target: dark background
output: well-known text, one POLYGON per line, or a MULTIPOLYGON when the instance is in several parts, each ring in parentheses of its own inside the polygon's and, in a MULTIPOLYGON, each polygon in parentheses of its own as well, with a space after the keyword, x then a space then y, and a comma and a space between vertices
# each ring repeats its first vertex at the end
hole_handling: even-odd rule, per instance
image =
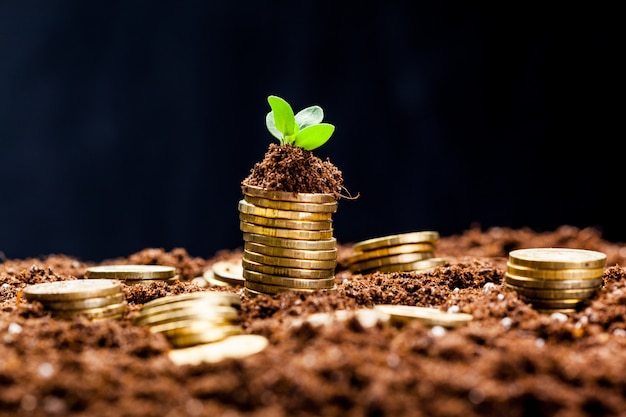
POLYGON ((241 247, 237 203, 241 196, 240 183, 275 139, 266 131, 267 96, 274 93, 288 100, 296 111, 313 104, 321 105, 337 132, 315 155, 329 159, 343 171, 346 188, 361 198, 341 201, 333 223, 338 242, 352 242, 376 236, 419 230, 438 230, 442 236, 460 233, 473 225, 523 227, 547 232, 563 224, 598 227, 607 240, 626 241, 623 203, 623 98, 617 91, 617 59, 624 49, 617 39, 617 11, 598 5, 500 8, 413 1, 363 2, 232 1, 0 1, 0 250, 8 259, 64 253, 89 261, 125 256, 147 247, 184 247, 194 256, 211 257, 217 250, 241 247))

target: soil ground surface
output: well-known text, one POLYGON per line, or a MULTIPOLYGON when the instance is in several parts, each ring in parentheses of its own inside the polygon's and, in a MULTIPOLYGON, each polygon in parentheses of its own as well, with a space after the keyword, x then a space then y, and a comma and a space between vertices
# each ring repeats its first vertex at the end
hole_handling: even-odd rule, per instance
POLYGON ((604 241, 598 230, 564 226, 543 234, 526 229, 493 228, 484 230, 477 226, 455 236, 442 237, 435 245, 435 256, 447 258, 448 264, 427 272, 353 274, 344 266, 352 245, 338 243, 336 290, 305 293, 291 291, 276 295, 245 296, 240 286, 202 288, 191 282, 218 261, 241 258, 241 250, 224 250, 209 260, 191 256, 182 247, 168 251, 156 247, 100 263, 159 264, 177 267, 181 282, 123 286, 129 309, 121 320, 53 319, 38 302, 26 302, 21 292, 28 284, 85 278, 85 268, 94 265, 65 255, 28 259, 6 259, 0 266, 0 416, 269 416, 273 417, 310 416, 556 416, 626 416, 626 269, 626 245, 604 241), (226 291, 241 294, 241 318, 244 332, 266 336, 270 344, 262 351, 247 357, 193 365, 176 365, 169 357, 170 347, 162 335, 131 323, 142 304, 161 296, 197 291, 226 291), (516 248, 562 247, 595 250, 608 255, 601 289, 578 311, 570 314, 541 314, 512 291, 506 290, 503 283, 508 253, 516 248), (367 320, 356 314, 337 315, 339 311, 358 312, 377 304, 400 304, 456 310, 474 315, 471 322, 453 329, 432 328, 416 320, 403 325, 367 320))

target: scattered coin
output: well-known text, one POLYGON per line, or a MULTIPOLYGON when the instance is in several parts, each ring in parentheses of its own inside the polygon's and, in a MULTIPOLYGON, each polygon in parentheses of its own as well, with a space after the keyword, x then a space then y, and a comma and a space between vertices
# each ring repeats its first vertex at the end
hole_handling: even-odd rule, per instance
POLYGON ((244 281, 242 274, 243 270, 241 258, 234 260, 227 260, 215 262, 212 266, 211 270, 215 279, 231 285, 231 286, 242 285, 244 281))
POLYGON ((435 231, 418 231, 416 232, 411 232, 400 234, 379 237, 355 243, 353 246, 354 252, 359 252, 382 248, 391 246, 415 243, 436 243, 439 239, 439 233, 435 231))
POLYGON ((395 272, 427 271, 440 266, 444 266, 448 264, 448 262, 445 258, 432 258, 410 262, 402 264, 392 265, 386 265, 378 267, 377 271, 388 273, 395 272))
POLYGON ((24 297, 30 301, 37 300, 43 303, 48 302, 62 301, 83 300, 95 297, 103 297, 115 294, 121 292, 121 284, 120 280, 101 279, 97 280, 70 280, 36 284, 28 286, 23 290, 24 297))
POLYGON ((129 265, 120 264, 116 265, 105 265, 88 267, 85 272, 85 276, 88 278, 128 280, 149 280, 156 279, 165 280, 174 278, 176 275, 176 270, 174 267, 161 265, 129 265))
POLYGON ((374 309, 389 315, 390 322, 399 324, 403 324, 413 320, 417 320, 429 326, 439 326, 453 328, 470 322, 473 318, 472 314, 462 313, 450 313, 442 311, 436 308, 419 307, 406 305, 380 304, 374 306, 374 309))
POLYGON ((375 258, 351 264, 348 268, 353 272, 376 270, 381 267, 391 266, 401 264, 410 264, 417 261, 421 261, 435 257, 432 252, 416 252, 414 253, 405 253, 397 255, 393 255, 377 258, 375 258))
POLYGON ((433 244, 428 242, 423 243, 405 244, 364 251, 356 252, 346 258, 346 261, 351 264, 377 258, 381 258, 393 255, 416 253, 432 253, 434 250, 433 244))
POLYGON ((199 345, 187 348, 178 349, 174 349, 168 352, 169 357, 176 365, 196 365, 205 362, 212 363, 216 363, 228 358, 243 358, 262 351, 268 346, 269 342, 267 338, 261 335, 245 334, 240 334, 226 337, 220 341, 212 343, 199 345))

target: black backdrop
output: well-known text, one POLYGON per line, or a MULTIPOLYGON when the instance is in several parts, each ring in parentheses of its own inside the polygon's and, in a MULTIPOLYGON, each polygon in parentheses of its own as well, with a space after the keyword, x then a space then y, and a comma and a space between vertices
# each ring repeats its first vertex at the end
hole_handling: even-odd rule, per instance
POLYGON ((618 11, 595 5, 542 8, 500 8, 411 1, 365 2, 221 1, 0 1, 0 172, 3 184, 0 205, 0 251, 9 259, 63 253, 89 261, 124 256, 147 247, 184 247, 194 256, 211 257, 216 251, 241 246, 237 207, 241 181, 275 139, 264 128, 268 94, 283 96, 296 110, 319 103, 337 130, 328 143, 314 152, 323 159, 328 158, 343 171, 347 189, 361 198, 341 201, 334 219, 335 236, 341 243, 414 230, 437 230, 444 236, 464 231, 473 225, 523 227, 549 231, 563 224, 599 227, 607 240, 626 241, 620 194, 623 189, 622 158, 621 98, 617 91, 617 59, 624 49, 616 40, 618 11))

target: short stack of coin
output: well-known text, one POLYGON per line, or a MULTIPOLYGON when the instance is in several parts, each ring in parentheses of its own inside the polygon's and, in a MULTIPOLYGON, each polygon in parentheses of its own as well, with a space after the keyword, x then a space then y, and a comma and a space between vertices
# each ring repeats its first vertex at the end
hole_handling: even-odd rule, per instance
POLYGON ((366 240, 353 244, 353 253, 346 258, 350 272, 369 273, 376 271, 383 272, 400 272, 424 270, 446 264, 445 260, 435 257, 434 246, 439 239, 439 233, 435 231, 418 231, 386 236, 366 240))
POLYGON ((117 320, 122 318, 126 311, 127 303, 121 288, 121 282, 117 280, 102 279, 82 280, 70 280, 36 284, 30 285, 23 290, 24 297, 28 300, 41 302, 45 309, 51 312, 52 316, 56 318, 71 319, 81 316, 93 320, 117 320))
POLYGON ((116 265, 105 265, 88 267, 85 272, 85 277, 90 279, 94 278, 99 279, 115 279, 123 281, 126 285, 134 285, 138 284, 145 285, 149 285, 155 282, 161 282, 172 283, 178 281, 179 277, 176 273, 175 267, 160 265, 148 265, 118 264, 116 265))
POLYGON ((163 334, 174 348, 179 348, 219 341, 231 335, 239 334, 243 331, 240 322, 240 296, 232 293, 219 291, 205 291, 168 296, 149 301, 143 305, 138 316, 133 319, 133 324, 140 326, 149 326, 152 332, 163 334))
POLYGON ((299 193, 265 190, 259 187, 243 186, 244 199, 239 201, 240 230, 243 232, 244 250, 242 262, 245 293, 252 296, 260 294, 274 294, 284 291, 311 291, 336 288, 334 278, 337 261, 337 253, 336 240, 333 236, 332 215, 336 212, 338 204, 333 194, 315 193, 299 193))
POLYGON ((580 249, 556 248, 533 248, 510 251, 505 278, 505 285, 507 289, 514 290, 541 312, 573 312, 583 304, 584 300, 591 298, 603 284, 602 278, 606 264, 606 255, 600 252, 580 249))
POLYGON ((210 286, 223 287, 230 287, 244 284, 242 261, 240 257, 236 259, 232 259, 215 262, 212 266, 203 273, 203 278, 210 286))

